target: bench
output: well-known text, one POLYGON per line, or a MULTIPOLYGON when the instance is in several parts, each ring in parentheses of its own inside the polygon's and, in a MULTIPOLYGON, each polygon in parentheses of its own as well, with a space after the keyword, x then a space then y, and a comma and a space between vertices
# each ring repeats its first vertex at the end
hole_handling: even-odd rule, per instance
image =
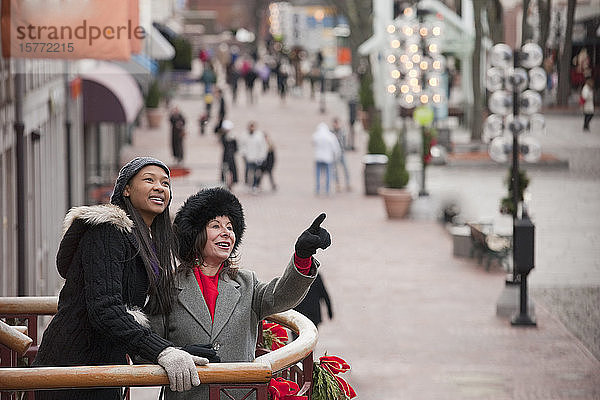
POLYGON ((490 269, 492 262, 496 262, 499 266, 503 267, 505 271, 510 272, 511 268, 509 256, 512 252, 512 238, 509 236, 504 236, 493 233, 491 225, 487 224, 467 223, 470 229, 472 244, 471 257, 476 257, 479 265, 483 263, 487 272, 490 269))

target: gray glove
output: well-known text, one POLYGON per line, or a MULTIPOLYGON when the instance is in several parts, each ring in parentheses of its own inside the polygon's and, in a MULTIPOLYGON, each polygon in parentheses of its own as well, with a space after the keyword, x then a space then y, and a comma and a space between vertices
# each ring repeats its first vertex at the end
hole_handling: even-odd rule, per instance
POLYGON ((158 356, 158 364, 162 366, 166 371, 169 379, 171 390, 181 392, 185 390, 189 390, 194 386, 200 385, 200 380, 197 372, 196 365, 205 365, 209 363, 208 359, 192 355, 182 350, 172 347, 166 347, 158 356))

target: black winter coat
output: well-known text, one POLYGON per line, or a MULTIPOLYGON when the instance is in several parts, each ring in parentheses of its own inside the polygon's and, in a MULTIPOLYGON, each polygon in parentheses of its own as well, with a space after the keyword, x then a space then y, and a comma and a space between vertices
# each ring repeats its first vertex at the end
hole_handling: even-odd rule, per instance
MULTIPOLYGON (((60 274, 66 280, 59 297, 58 311, 44 333, 34 366, 57 366, 126 364, 126 353, 133 357, 137 355, 154 362, 161 351, 172 344, 138 322, 143 322, 143 314, 140 310, 144 306, 149 286, 149 280, 141 257, 138 253, 136 240, 131 231, 133 223, 122 209, 112 205, 73 208, 67 215, 64 224, 65 230, 57 255, 57 267, 60 274)), ((41 391, 36 394, 36 399, 117 399, 119 394, 119 389, 91 390, 41 391)))

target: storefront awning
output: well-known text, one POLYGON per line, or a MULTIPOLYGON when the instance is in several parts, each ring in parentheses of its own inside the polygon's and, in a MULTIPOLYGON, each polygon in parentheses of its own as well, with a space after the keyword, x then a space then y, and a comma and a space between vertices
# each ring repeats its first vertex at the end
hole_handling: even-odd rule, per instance
POLYGON ((144 54, 148 57, 155 60, 171 60, 175 55, 175 49, 163 35, 154 25, 149 30, 148 34, 145 39, 143 50, 144 54))
POLYGON ((135 80, 126 70, 119 66, 108 62, 99 62, 92 67, 80 73, 82 82, 84 122, 113 122, 132 123, 143 106, 143 99, 141 91, 135 80))

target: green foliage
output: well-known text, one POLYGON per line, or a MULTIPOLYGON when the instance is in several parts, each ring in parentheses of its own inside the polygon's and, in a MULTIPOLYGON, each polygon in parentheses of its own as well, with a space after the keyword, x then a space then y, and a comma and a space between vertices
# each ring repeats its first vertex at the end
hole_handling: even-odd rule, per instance
POLYGON ((368 154, 386 154, 387 148, 383 139, 383 131, 379 117, 375 117, 371 125, 369 133, 368 148, 367 150, 368 154))
POLYGON ((184 70, 191 71, 192 51, 192 47, 190 42, 186 39, 182 37, 177 37, 172 40, 172 44, 175 49, 175 55, 172 62, 173 69, 178 70, 184 70))
POLYGON ((162 96, 158 80, 153 80, 150 85, 145 100, 145 104, 146 108, 158 108, 159 106, 160 100, 162 96))
POLYGON ((331 373, 324 368, 316 361, 313 368, 313 385, 312 400, 344 400, 346 397, 331 373))
MULTIPOLYGON (((516 215, 517 209, 515 205, 513 200, 514 196, 513 194, 512 173, 512 168, 509 168, 505 183, 508 187, 508 196, 501 200, 500 212, 503 214, 516 215)), ((529 183, 529 179, 524 170, 519 170, 519 189, 518 198, 519 202, 523 201, 524 196, 524 192, 527 187, 529 183)))
POLYGON ((399 189, 405 188, 409 180, 409 174, 406 169, 404 156, 401 142, 399 137, 390 154, 384 178, 385 187, 399 189))
POLYGON ((369 69, 360 77, 359 99, 363 110, 367 111, 373 109, 375 106, 372 84, 372 77, 369 69))

